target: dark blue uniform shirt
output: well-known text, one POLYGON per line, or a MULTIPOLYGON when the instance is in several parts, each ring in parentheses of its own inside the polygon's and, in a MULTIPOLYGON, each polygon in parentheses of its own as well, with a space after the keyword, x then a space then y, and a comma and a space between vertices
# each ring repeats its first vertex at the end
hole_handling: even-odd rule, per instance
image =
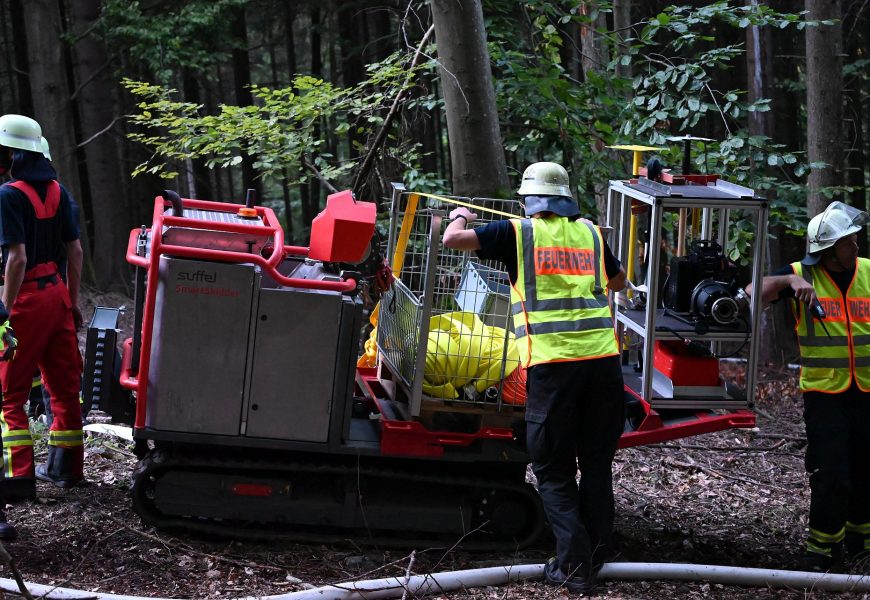
MULTIPOLYGON (((77 208, 69 192, 62 186, 59 206, 55 218, 42 223, 37 227, 37 221, 32 205, 25 194, 9 186, 0 186, 0 246, 2 246, 4 263, 8 252, 8 245, 24 243, 28 254, 27 270, 43 262, 55 262, 59 267, 66 262, 66 244, 80 238, 77 215, 77 208)), ((11 173, 13 180, 22 180, 30 184, 44 200, 47 183, 57 177, 54 168, 40 153, 15 150, 11 173)))

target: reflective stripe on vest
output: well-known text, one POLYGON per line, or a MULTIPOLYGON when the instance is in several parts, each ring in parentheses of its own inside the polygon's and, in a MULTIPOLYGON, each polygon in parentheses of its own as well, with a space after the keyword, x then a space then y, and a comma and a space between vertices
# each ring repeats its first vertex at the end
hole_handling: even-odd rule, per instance
POLYGON ((521 359, 525 366, 549 362, 580 360, 610 356, 618 353, 611 310, 604 289, 606 281, 600 232, 594 225, 561 217, 538 219, 511 219, 516 232, 518 270, 516 283, 510 288, 514 330, 521 359))
POLYGON ((804 391, 817 391, 827 393, 839 393, 849 388, 853 377, 862 391, 870 391, 870 260, 859 258, 856 265, 856 272, 846 294, 845 303, 841 290, 824 269, 818 266, 805 266, 798 262, 791 265, 792 270, 812 285, 826 314, 825 323, 829 336, 810 313, 805 303, 796 302, 796 330, 800 347, 801 363, 800 388, 804 391))
POLYGON ((7 184, 25 194, 32 206, 38 220, 43 220, 53 218, 56 214, 59 206, 61 191, 59 183, 55 180, 47 181, 46 196, 44 201, 30 184, 24 181, 19 180, 7 184))

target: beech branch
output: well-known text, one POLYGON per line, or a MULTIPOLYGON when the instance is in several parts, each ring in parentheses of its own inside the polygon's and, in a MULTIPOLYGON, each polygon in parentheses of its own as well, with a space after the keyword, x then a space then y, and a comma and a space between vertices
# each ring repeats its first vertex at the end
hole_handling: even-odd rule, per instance
POLYGON ((386 138, 387 133, 399 111, 400 104, 404 98, 407 89, 407 85, 422 54, 423 48, 434 31, 434 24, 428 29, 419 43, 411 63, 404 83, 398 91, 389 112, 368 151, 355 177, 352 188, 355 195, 360 193, 362 184, 369 172, 378 150, 386 138))

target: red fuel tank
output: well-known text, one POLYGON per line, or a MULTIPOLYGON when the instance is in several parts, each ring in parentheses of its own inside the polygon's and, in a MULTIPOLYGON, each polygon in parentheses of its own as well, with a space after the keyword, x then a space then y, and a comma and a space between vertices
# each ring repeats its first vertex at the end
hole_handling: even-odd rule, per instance
POLYGON ((374 232, 376 217, 376 205, 371 202, 356 202, 350 189, 327 196, 326 209, 315 217, 312 223, 309 248, 309 258, 326 262, 335 262, 358 263, 364 258, 374 232))

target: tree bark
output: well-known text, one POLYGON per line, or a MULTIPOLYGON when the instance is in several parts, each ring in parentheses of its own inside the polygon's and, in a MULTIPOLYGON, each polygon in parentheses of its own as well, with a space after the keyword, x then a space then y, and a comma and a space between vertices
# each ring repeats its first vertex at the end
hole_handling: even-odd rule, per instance
POLYGON ((584 75, 588 72, 602 70, 608 63, 607 49, 600 34, 595 30, 606 29, 606 15, 602 12, 596 12, 598 1, 582 3, 580 8, 581 14, 587 15, 592 19, 590 24, 581 27, 580 35, 582 51, 581 63, 584 75))
MULTIPOLYGON (((337 14, 337 19, 340 47, 341 79, 345 87, 355 86, 362 81, 364 72, 362 54, 366 41, 363 36, 365 20, 365 14, 356 3, 338 2, 332 0, 333 9, 337 14)), ((357 127, 352 127, 347 131, 348 154, 349 158, 356 158, 360 156, 360 149, 364 147, 366 141, 357 131, 357 127)))
POLYGON ((61 38, 67 32, 56 0, 28 0, 27 5, 28 16, 23 21, 28 42, 27 51, 29 67, 28 71, 31 88, 40 92, 34 96, 34 118, 40 123, 44 135, 50 142, 53 160, 58 170, 63 176, 63 183, 76 198, 81 195, 75 151, 76 144, 72 114, 70 107, 70 94, 61 38))
MULTIPOLYGON (((857 73, 850 76, 844 83, 844 95, 847 101, 844 123, 846 130, 847 153, 844 159, 846 166, 846 184, 854 189, 850 194, 850 204, 864 210, 867 206, 867 185, 868 161, 865 152, 867 141, 868 121, 868 109, 867 90, 865 86, 865 77, 863 73, 857 73)), ((857 61, 865 57, 868 49, 868 38, 866 32, 862 29, 858 20, 845 40, 849 62, 857 61)), ((868 256, 868 232, 866 228, 858 233, 859 256, 868 256)), ((848 23, 853 23, 863 16, 860 12, 858 15, 844 15, 844 20, 848 23)))
MULTIPOLYGON (((321 40, 321 29, 322 25, 320 8, 316 4, 311 7, 310 15, 311 21, 310 37, 311 73, 314 77, 321 78, 323 74, 323 66, 321 40)), ((319 212, 320 196, 320 184, 314 177, 309 177, 307 195, 303 194, 303 222, 305 227, 309 227, 314 217, 319 212)), ((315 125, 313 135, 315 139, 320 139, 320 125, 315 125)))
MULTIPOLYGON (((771 28, 751 26, 746 29, 746 62, 748 99, 751 103, 761 99, 774 99, 773 62, 773 48, 771 28)), ((763 311, 761 317, 761 339, 768 343, 762 343, 760 357, 762 364, 772 364, 781 365, 792 361, 798 354, 796 339, 792 333, 793 325, 790 321, 790 308, 787 302, 776 303, 768 310, 763 311)), ((772 236, 762 235, 755 241, 767 244, 765 272, 772 272, 788 261, 784 257, 783 241, 787 234, 782 226, 771 229, 772 236)), ((749 134, 774 138, 774 110, 749 113, 749 134)), ((752 165, 757 169, 770 172, 770 167, 765 163, 752 165)), ((775 190, 769 190, 768 199, 773 200, 776 195, 775 190)), ((749 5, 756 5, 759 0, 747 0, 749 5)))
MULTIPOLYGON (((582 3, 580 9, 581 13, 590 16, 591 24, 581 26, 580 35, 582 53, 581 64, 585 81, 589 72, 602 71, 608 62, 608 54, 604 39, 596 30, 606 29, 606 18, 603 12, 594 12, 598 7, 598 0, 582 3)), ((606 202, 607 182, 599 181, 594 184, 593 192, 600 223, 604 225, 603 220, 606 214, 606 202)), ((567 164, 566 167, 570 168, 573 165, 567 164)), ((601 146, 600 151, 606 151, 601 146)))
POLYGON ((33 116, 41 125, 44 137, 49 140, 53 162, 59 173, 63 184, 77 200, 81 201, 82 191, 77 156, 74 118, 70 96, 68 62, 62 37, 68 31, 57 0, 27 0, 27 16, 23 20, 28 43, 27 48, 29 81, 31 89, 40 91, 33 96, 33 116))
MULTIPOLYGON (((188 159, 186 166, 189 170, 188 177, 191 181, 189 185, 189 198, 195 198, 215 200, 219 199, 212 190, 210 172, 202 159, 188 159)), ((199 81, 195 73, 189 69, 184 69, 182 76, 183 93, 185 101, 200 104, 202 99, 199 81)))
MULTIPOLYGON (((236 101, 239 106, 249 106, 253 104, 253 97, 250 89, 251 77, 250 61, 248 50, 247 22, 245 16, 245 10, 243 6, 236 10, 235 17, 232 24, 233 36, 241 46, 233 50, 233 70, 236 101)), ((260 182, 256 177, 256 173, 252 165, 252 157, 245 155, 242 162, 243 190, 254 189, 257 193, 258 203, 261 196, 261 189, 260 182)), ((246 197, 244 191, 242 197, 246 197)))
MULTIPOLYGON (((632 22, 632 0, 613 0, 613 12, 614 28, 616 36, 619 41, 624 43, 628 38, 632 37, 632 33, 630 29, 632 22)), ((618 77, 631 77, 632 71, 632 64, 624 65, 619 64, 616 69, 618 77)), ((615 54, 622 54, 622 48, 618 48, 615 54)))
MULTIPOLYGON (((132 226, 121 165, 119 139, 113 124, 124 116, 118 104, 106 50, 100 40, 88 34, 75 44, 77 81, 86 82, 78 92, 82 137, 90 141, 84 148, 88 175, 90 212, 92 216, 94 280, 99 288, 119 291, 130 291, 130 271, 125 259, 127 233, 132 226)), ((100 0, 74 0, 71 14, 74 30, 81 33, 91 27, 100 17, 100 0)))
POLYGON ((453 193, 462 196, 507 197, 510 193, 503 145, 500 131, 480 0, 432 0, 431 5, 440 64, 451 156, 453 193))
POLYGON ((827 164, 824 168, 811 170, 808 179, 809 195, 807 200, 810 217, 821 212, 829 202, 828 198, 819 192, 821 188, 842 184, 842 160, 843 154, 842 115, 842 8, 840 0, 804 0, 808 19, 834 19, 834 24, 806 28, 807 139, 807 153, 810 162, 823 162, 827 164))
POLYGON ((22 0, 10 0, 9 10, 12 32, 12 42, 14 46, 14 52, 15 86, 18 103, 17 112, 28 116, 34 114, 33 99, 29 77, 29 60, 27 54, 28 45, 24 23, 22 0))

